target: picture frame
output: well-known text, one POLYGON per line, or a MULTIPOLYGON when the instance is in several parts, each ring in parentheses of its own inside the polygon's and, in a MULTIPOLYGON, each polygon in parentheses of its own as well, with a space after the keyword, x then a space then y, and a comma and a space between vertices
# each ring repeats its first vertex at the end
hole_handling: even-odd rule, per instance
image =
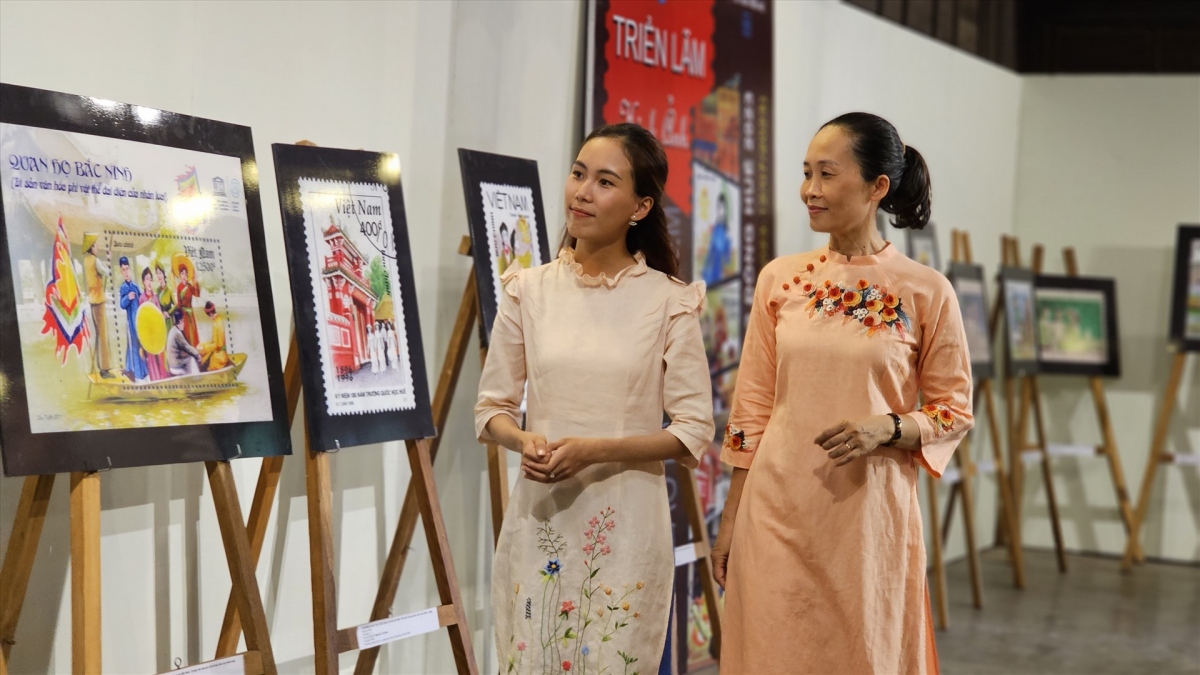
POLYGON ((475 276, 483 321, 480 334, 482 344, 486 347, 500 302, 500 278, 510 265, 516 264, 525 269, 552 262, 537 164, 534 160, 460 148, 458 152, 473 256, 475 263, 475 276))
POLYGON ((973 379, 994 378, 995 372, 984 269, 981 265, 964 263, 951 263, 948 272, 948 277, 955 291, 963 321, 971 363, 973 379))
POLYGON ((102 99, 0 83, 0 146, 6 159, 0 169, 3 234, 0 238, 0 405, 0 437, 5 475, 16 476, 290 454, 290 441, 252 135, 249 127, 102 99))
POLYGON ((1115 280, 1110 278, 1076 277, 1053 275, 1038 275, 1035 279, 1035 312, 1038 330, 1038 372, 1044 374, 1120 377, 1121 372, 1115 280))
POLYGON ((1200 224, 1180 224, 1178 228, 1172 289, 1172 295, 1169 336, 1171 340, 1178 344, 1183 351, 1200 351, 1200 224))
POLYGON ((928 222, 924 228, 919 230, 909 228, 905 229, 905 237, 906 255, 911 259, 938 271, 943 269, 934 222, 928 222))
POLYGON ((1000 292, 1003 293, 1004 303, 1006 371, 1009 377, 1035 374, 1039 372, 1037 332, 1035 318, 1035 276, 1032 271, 1022 268, 1002 267, 1000 271, 1000 292))
POLYGON ((325 451, 382 442, 433 437, 436 433, 432 416, 399 160, 396 154, 285 144, 272 144, 294 308, 296 343, 299 349, 308 435, 313 448, 325 451))

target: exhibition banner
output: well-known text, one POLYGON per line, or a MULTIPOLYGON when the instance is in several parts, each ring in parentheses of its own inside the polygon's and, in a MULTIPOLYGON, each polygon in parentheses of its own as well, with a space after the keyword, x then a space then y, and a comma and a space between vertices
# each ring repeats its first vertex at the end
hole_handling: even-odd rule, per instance
MULTIPOLYGON (((587 131, 604 124, 631 122, 647 128, 662 142, 670 165, 663 203, 680 259, 684 280, 704 280, 709 291, 701 322, 712 378, 714 409, 718 431, 724 428, 734 390, 742 340, 759 271, 774 257, 773 102, 773 8, 771 0, 593 0, 589 6, 588 50, 585 125, 587 131)), ((711 535, 715 535, 729 476, 720 466, 718 437, 696 473, 711 535)), ((691 662, 707 659, 708 628, 698 584, 691 584, 688 639, 691 662)))

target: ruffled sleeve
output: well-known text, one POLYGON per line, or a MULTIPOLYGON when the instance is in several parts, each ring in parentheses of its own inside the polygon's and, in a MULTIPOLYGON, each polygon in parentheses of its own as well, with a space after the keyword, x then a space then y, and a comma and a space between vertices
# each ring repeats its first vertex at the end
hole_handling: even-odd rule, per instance
POLYGON ((768 267, 760 273, 744 340, 733 401, 721 451, 721 461, 737 468, 750 469, 760 440, 765 430, 774 406, 776 389, 776 313, 768 294, 774 286, 773 275, 768 267))
POLYGON ((940 477, 962 438, 973 425, 972 385, 970 363, 960 309, 952 287, 945 281, 940 293, 935 294, 922 325, 917 371, 922 398, 924 405, 912 415, 920 431, 922 445, 917 457, 919 461, 934 477, 940 477))
POLYGON ((715 436, 712 408, 711 384, 699 321, 699 316, 706 299, 704 282, 699 281, 678 289, 668 308, 668 321, 663 362, 664 371, 663 404, 664 410, 671 421, 666 430, 678 438, 692 455, 691 461, 683 460, 683 464, 694 468, 715 436))
POLYGON ((491 335, 486 361, 481 375, 477 403, 475 409, 475 430, 477 438, 482 442, 495 442, 486 430, 487 422, 498 414, 509 415, 519 426, 521 422, 520 406, 523 398, 527 372, 525 358, 522 317, 519 305, 521 297, 521 269, 515 265, 500 277, 503 291, 491 335))

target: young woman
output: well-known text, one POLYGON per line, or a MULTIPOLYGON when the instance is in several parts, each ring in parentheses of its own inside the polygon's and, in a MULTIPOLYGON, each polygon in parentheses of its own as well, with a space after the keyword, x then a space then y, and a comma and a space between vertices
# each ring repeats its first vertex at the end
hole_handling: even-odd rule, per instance
MULTIPOLYGON (((140 298, 140 304, 152 304, 162 312, 161 303, 154 287, 154 277, 150 267, 145 267, 142 273, 142 294, 140 298)), ((143 348, 144 355, 147 365, 149 379, 153 381, 164 379, 169 376, 163 355, 147 353, 143 348)))
POLYGON ((814 231, 830 235, 827 247, 772 261, 759 276, 721 459, 735 467, 713 556, 715 579, 726 587, 721 673, 924 673, 937 671, 927 595, 921 515, 916 492, 920 467, 938 476, 973 421, 970 365, 959 308, 952 287, 943 275, 903 256, 881 238, 874 224, 877 208, 894 215, 896 227, 922 229, 930 216, 930 182, 925 162, 915 149, 903 144, 891 123, 871 114, 849 113, 824 124, 807 149, 801 193, 814 231))
POLYGON ((667 171, 665 152, 650 133, 634 124, 601 127, 589 135, 572 167, 565 186, 566 230, 558 260, 526 271, 514 266, 502 278, 504 292, 494 326, 476 408, 476 434, 522 454, 522 472, 505 516, 493 567, 493 604, 502 672, 534 673, 654 672, 663 654, 674 578, 673 550, 663 460, 674 459, 693 467, 714 436, 709 378, 698 318, 705 295, 702 281, 689 286, 674 278, 677 264, 661 202, 667 171), (528 402, 524 428, 520 408, 528 384, 528 402), (664 411, 672 422, 663 429, 664 411))

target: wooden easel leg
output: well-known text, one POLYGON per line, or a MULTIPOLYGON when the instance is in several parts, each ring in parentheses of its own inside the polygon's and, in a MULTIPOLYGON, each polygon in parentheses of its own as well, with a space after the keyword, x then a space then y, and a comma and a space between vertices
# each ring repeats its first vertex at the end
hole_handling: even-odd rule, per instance
POLYGON ((930 474, 926 474, 930 506, 932 552, 935 581, 937 618, 938 629, 945 630, 948 626, 948 612, 947 591, 941 537, 939 525, 939 512, 936 480, 930 474))
POLYGON ((719 661, 722 633, 722 611, 719 592, 712 572, 711 559, 711 544, 709 540, 702 504, 699 497, 694 471, 677 463, 680 489, 680 498, 687 511, 693 540, 697 547, 696 573, 699 577, 709 616, 711 635, 709 652, 714 659, 719 661))
MULTIPOLYGON (((260 556, 277 490, 284 456, 271 456, 263 459, 246 526, 247 535, 249 539, 252 564, 256 567, 260 556)), ((300 374, 298 348, 293 328, 284 374, 284 383, 288 414, 288 429, 293 424, 302 388, 300 374)), ((217 659, 231 656, 236 653, 242 628, 235 601, 231 590, 218 639, 216 654, 217 659)))
POLYGON ((313 607, 315 672, 319 675, 335 675, 338 671, 337 611, 333 561, 332 520, 331 502, 332 498, 328 453, 312 450, 306 441, 306 481, 310 546, 310 570, 313 594, 313 607))
POLYGON ((100 475, 95 472, 73 472, 71 476, 70 515, 72 609, 72 672, 76 675, 94 675, 101 672, 101 603, 100 550, 100 475))
POLYGON ((1041 465, 1056 552, 1060 572, 1065 573, 1067 569, 1067 561, 1055 491, 1050 457, 1048 452, 1045 429, 1041 407, 1040 389, 1036 376, 1029 376, 1028 381, 1028 388, 1041 456, 1041 465))
POLYGON ((232 594, 237 602, 237 617, 245 617, 244 627, 247 649, 260 654, 264 671, 267 675, 274 675, 277 671, 260 592, 256 576, 256 567, 252 556, 231 467, 228 462, 205 462, 209 479, 219 526, 221 532, 232 583, 232 594))
MULTIPOLYGON (((477 294, 473 267, 468 276, 431 406, 438 436, 429 443, 430 463, 436 458, 440 440, 444 433, 451 400, 459 378, 478 311, 477 294)), ((414 534, 419 513, 415 477, 408 486, 383 571, 369 621, 377 621, 388 617, 395 597, 414 534)), ((355 672, 361 675, 373 672, 380 648, 362 649, 356 663, 355 672)), ((469 239, 465 237, 459 252, 469 251, 469 239)))
POLYGON ((475 675, 478 671, 473 651, 470 633, 455 571, 433 475, 428 438, 407 442, 413 481, 417 488, 417 497, 440 598, 442 605, 453 605, 457 619, 457 623, 447 626, 458 673, 475 675))
POLYGON ((14 643, 17 624, 34 564, 37 549, 55 478, 54 474, 25 477, 3 564, 0 568, 0 658, 7 658, 14 643))
POLYGON ((995 466, 995 477, 1001 504, 1001 516, 1002 530, 1007 532, 1007 539, 1013 570, 1014 585, 1022 590, 1025 586, 1022 548, 1016 525, 1015 511, 1010 482, 1005 468, 994 398, 990 380, 985 380, 980 388, 983 395, 987 413, 995 466))
POLYGON ((1024 435, 1016 423, 1016 406, 1024 406, 1025 385, 1021 382, 1021 397, 1019 400, 1013 390, 1013 377, 1007 377, 1005 383, 1005 394, 1006 402, 1005 409, 1008 431, 1010 492, 1012 496, 1012 519, 1013 529, 1011 533, 1017 545, 1023 545, 1021 513, 1023 498, 1023 465, 1022 456, 1024 441, 1024 435))
MULTIPOLYGON (((1101 427, 1104 444, 1104 451, 1110 471, 1122 519, 1127 535, 1132 530, 1133 514, 1122 464, 1119 455, 1107 403, 1107 399, 1101 379, 1093 376, 1090 380, 1090 386, 1097 413, 1097 418, 1101 427)), ((1138 542, 1134 541, 1136 555, 1141 556, 1141 548, 1138 542)))
POLYGON ((967 549, 968 562, 972 588, 973 604, 974 608, 983 608, 983 594, 980 563, 975 533, 973 508, 974 504, 970 483, 975 473, 974 464, 968 455, 963 455, 964 450, 969 450, 969 446, 956 453, 958 467, 962 476, 960 485, 961 489, 963 518, 967 549))
MULTIPOLYGON (((958 500, 960 488, 959 484, 955 483, 949 487, 949 494, 943 516, 941 526, 941 536, 943 541, 948 540, 952 524, 954 511, 958 500)), ((967 441, 965 439, 962 445, 955 454, 956 461, 967 441)))
POLYGON ((1120 569, 1124 572, 1130 571, 1140 548, 1140 530, 1145 518, 1149 502, 1150 493, 1158 468, 1162 461, 1164 455, 1170 420, 1176 404, 1177 395, 1184 371, 1188 353, 1180 351, 1175 354, 1169 378, 1166 387, 1163 400, 1154 429, 1150 451, 1140 487, 1136 509, 1133 516, 1120 569))
POLYGON ((488 467, 491 501, 491 510, 494 545, 498 542, 508 501, 509 493, 508 474, 505 449, 494 443, 489 443, 487 447, 488 467))

